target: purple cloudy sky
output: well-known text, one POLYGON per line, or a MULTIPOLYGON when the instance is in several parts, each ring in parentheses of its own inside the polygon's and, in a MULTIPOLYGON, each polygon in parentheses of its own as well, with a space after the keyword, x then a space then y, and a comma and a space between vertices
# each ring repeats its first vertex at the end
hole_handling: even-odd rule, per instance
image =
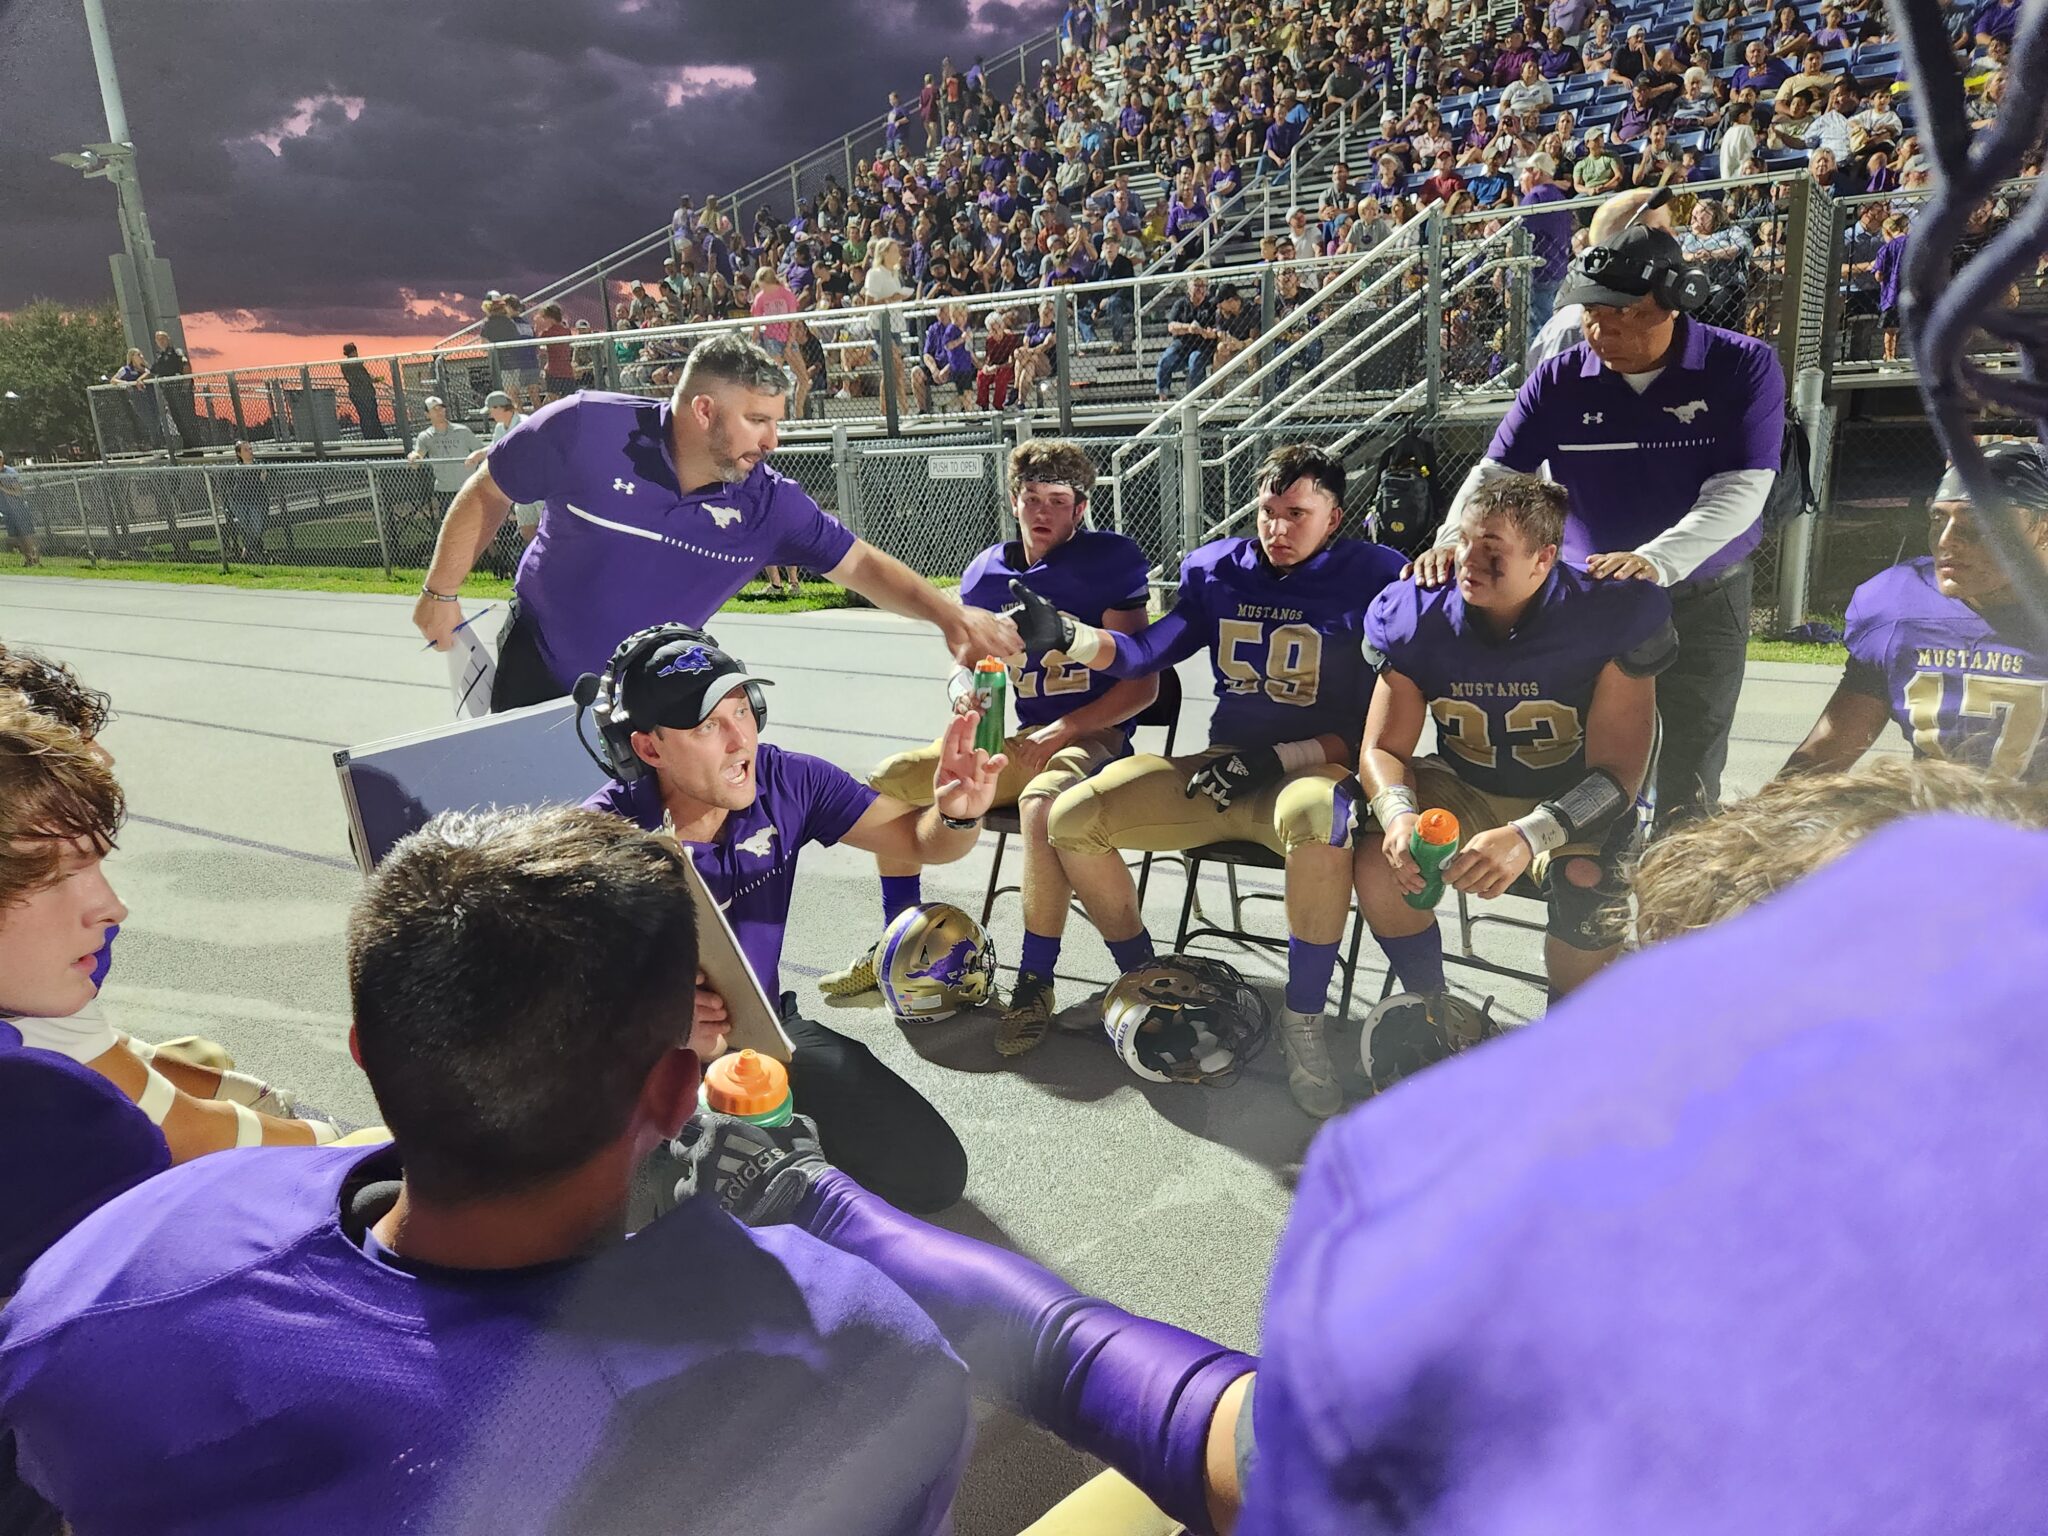
MULTIPOLYGON (((661 223, 680 191, 728 190, 857 125, 882 108, 889 86, 910 87, 943 56, 994 55, 1051 26, 1056 0, 237 0, 105 0, 158 250, 172 259, 183 306, 269 331, 390 335, 435 328, 438 296, 533 285, 581 266, 661 223)), ((0 311, 38 296, 84 302, 110 291, 105 256, 118 240, 111 189, 49 162, 47 156, 106 136, 79 0, 0 0, 0 311)))

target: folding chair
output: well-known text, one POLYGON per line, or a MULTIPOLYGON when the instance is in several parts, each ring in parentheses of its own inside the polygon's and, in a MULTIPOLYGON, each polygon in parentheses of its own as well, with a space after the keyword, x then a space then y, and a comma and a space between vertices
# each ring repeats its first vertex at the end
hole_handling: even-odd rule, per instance
MULTIPOLYGON (((1243 906, 1254 901, 1284 901, 1284 894, 1265 892, 1240 893, 1236 873, 1240 867, 1284 871, 1284 860, 1261 844, 1245 842, 1223 842, 1195 847, 1185 853, 1186 885, 1174 949, 1183 953, 1192 939, 1210 937, 1226 939, 1241 945, 1285 953, 1289 940, 1251 932, 1244 927, 1243 906), (1196 898, 1200 868, 1203 863, 1218 863, 1225 871, 1230 904, 1230 926, 1203 920, 1199 922, 1196 898)), ((1352 900, 1349 939, 1337 962, 1344 976, 1337 1017, 1347 1017, 1355 983, 1364 926, 1362 912, 1352 900)))
MULTIPOLYGON (((1176 672, 1170 668, 1158 674, 1159 690, 1154 702, 1131 721, 1135 728, 1164 728, 1163 756, 1173 756, 1182 699, 1181 682, 1176 672)), ((986 926, 996 899, 1004 894, 1021 892, 1021 885, 1000 885, 1000 875, 1010 837, 1021 835, 1021 819, 1015 806, 992 809, 984 820, 984 828, 998 834, 980 921, 986 926)), ((1158 855, 1146 853, 1139 864, 1138 898, 1141 911, 1154 857, 1171 862, 1185 863, 1179 855, 1158 855)))

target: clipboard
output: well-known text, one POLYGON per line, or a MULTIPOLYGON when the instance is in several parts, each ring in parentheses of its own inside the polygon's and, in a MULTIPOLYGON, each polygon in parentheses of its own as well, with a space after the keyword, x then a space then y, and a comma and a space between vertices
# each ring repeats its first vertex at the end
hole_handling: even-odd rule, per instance
POLYGON ((692 860, 686 857, 686 879, 696 909, 699 962, 709 986, 725 1000, 731 1025, 726 1052, 750 1048, 787 1065, 794 1050, 781 1026, 779 1010, 773 1005, 745 957, 723 911, 692 860))

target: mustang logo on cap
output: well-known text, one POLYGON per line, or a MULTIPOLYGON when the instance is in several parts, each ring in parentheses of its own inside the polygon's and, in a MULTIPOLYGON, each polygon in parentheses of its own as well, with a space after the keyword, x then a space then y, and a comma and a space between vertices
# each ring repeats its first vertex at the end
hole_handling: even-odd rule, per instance
POLYGON ((711 656, 704 647, 693 645, 680 652, 657 671, 656 676, 661 677, 689 673, 711 671, 714 665, 711 656))

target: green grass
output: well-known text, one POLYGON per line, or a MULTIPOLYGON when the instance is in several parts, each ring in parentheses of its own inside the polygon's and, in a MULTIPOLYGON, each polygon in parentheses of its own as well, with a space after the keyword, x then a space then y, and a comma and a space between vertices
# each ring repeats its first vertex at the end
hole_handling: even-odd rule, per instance
POLYGON ((1748 657, 1751 661, 1796 662, 1822 665, 1839 668, 1847 661, 1846 647, 1838 643, 1805 643, 1754 637, 1748 643, 1748 657))

